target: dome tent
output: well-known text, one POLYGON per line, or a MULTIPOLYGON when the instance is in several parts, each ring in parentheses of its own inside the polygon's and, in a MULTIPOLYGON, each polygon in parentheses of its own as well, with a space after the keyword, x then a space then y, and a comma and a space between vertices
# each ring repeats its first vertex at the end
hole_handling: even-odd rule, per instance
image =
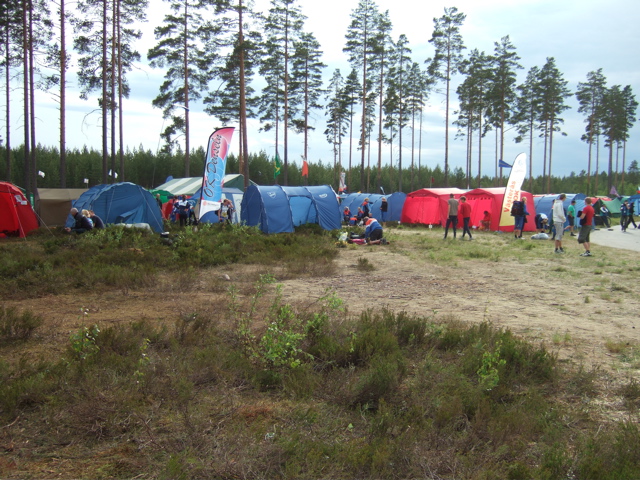
MULTIPOLYGON (((73 208, 92 210, 107 224, 130 224, 147 223, 155 232, 163 232, 162 213, 153 195, 141 186, 128 182, 113 184, 105 184, 94 186, 81 195, 73 204, 73 208)), ((69 216, 66 223, 67 228, 73 226, 74 222, 73 218, 69 216)))
POLYGON ((39 224, 36 215, 28 201, 21 190, 13 184, 5 182, 0 182, 0 237, 25 237, 28 232, 38 228, 39 224))
POLYGON ((275 233, 294 232, 294 227, 307 223, 317 223, 323 228, 328 230, 340 228, 341 220, 336 194, 330 186, 282 187, 278 185, 266 186, 249 185, 243 197, 241 207, 241 214, 242 222, 250 226, 258 226, 264 233, 275 233))

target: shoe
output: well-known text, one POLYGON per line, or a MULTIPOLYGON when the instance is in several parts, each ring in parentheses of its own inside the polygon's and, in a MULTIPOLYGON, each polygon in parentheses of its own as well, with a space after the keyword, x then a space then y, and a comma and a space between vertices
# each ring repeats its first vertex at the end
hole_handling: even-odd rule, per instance
POLYGON ((592 256, 592 254, 588 251, 585 252, 579 255, 585 257, 592 256))
POLYGON ((562 248, 560 248, 559 251, 561 253, 565 253, 564 249, 562 248))
POLYGON ((559 249, 555 249, 555 253, 557 254, 561 253, 559 249))
POLYGON ((571 233, 570 236, 577 236, 573 233, 571 233))

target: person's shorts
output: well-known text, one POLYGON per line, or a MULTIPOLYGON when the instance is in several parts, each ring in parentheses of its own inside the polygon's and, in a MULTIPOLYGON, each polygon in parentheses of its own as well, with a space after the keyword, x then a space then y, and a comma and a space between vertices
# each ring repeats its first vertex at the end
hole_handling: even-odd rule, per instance
POLYGON ((579 244, 588 243, 590 240, 590 233, 592 229, 592 225, 584 225, 580 227, 580 229, 578 237, 578 242, 579 244))
POLYGON ((569 215, 568 218, 569 226, 574 226, 576 225, 575 218, 574 216, 569 215))
POLYGON ((563 224, 559 222, 554 225, 560 225, 560 229, 556 227, 555 236, 555 240, 557 241, 561 241, 563 236, 564 231, 563 224))
POLYGON ((524 227, 525 219, 525 217, 523 216, 519 216, 515 217, 514 229, 522 231, 524 227))

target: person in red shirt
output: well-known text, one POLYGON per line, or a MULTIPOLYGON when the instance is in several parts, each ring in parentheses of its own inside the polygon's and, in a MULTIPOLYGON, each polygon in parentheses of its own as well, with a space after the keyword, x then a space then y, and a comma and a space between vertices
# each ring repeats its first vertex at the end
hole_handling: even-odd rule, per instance
POLYGON ((459 216, 462 217, 463 223, 463 229, 462 238, 464 238, 465 234, 469 234, 469 240, 472 240, 471 232, 470 231, 469 226, 471 214, 471 206, 466 201, 466 197, 462 196, 460 199, 459 212, 459 216))
POLYGON ((578 237, 578 242, 584 246, 585 252, 579 255, 582 256, 592 256, 590 249, 590 233, 592 229, 592 225, 595 212, 592 206, 592 200, 588 196, 585 200, 585 205, 579 217, 580 219, 580 231, 578 237))

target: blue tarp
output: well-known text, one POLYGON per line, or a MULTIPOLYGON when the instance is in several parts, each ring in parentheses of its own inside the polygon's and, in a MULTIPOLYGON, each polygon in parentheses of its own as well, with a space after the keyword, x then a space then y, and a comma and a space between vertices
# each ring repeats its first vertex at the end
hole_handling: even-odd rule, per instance
MULTIPOLYGON (((544 195, 539 197, 535 197, 534 201, 535 205, 535 211, 538 213, 545 213, 551 222, 553 203, 559 196, 559 194, 552 194, 550 195, 544 195)), ((566 198, 563 203, 564 210, 566 215, 567 210, 570 205, 572 200, 576 200, 575 211, 576 209, 576 216, 578 212, 584 208, 585 204, 584 200, 587 195, 579 193, 577 194, 566 194, 566 198)), ((566 227, 569 223, 568 218, 564 225, 566 227)), ((577 226, 579 229, 579 224, 576 219, 577 226)))
MULTIPOLYGON (((102 219, 105 224, 116 224, 123 223, 127 224, 146 223, 157 232, 163 232, 163 223, 161 211, 153 195, 141 186, 127 182, 106 185, 96 185, 85 192, 71 205, 81 211, 82 209, 92 210, 102 219)), ((74 223, 73 217, 69 216, 66 223, 66 227, 72 227, 74 223)))
POLYGON ((339 207, 335 193, 330 186, 282 187, 278 185, 268 186, 261 186, 249 185, 242 199, 241 214, 242 222, 250 226, 258 226, 264 233, 273 233, 294 232, 294 227, 309 223, 317 223, 323 228, 329 230, 340 228, 341 222, 339 207))

